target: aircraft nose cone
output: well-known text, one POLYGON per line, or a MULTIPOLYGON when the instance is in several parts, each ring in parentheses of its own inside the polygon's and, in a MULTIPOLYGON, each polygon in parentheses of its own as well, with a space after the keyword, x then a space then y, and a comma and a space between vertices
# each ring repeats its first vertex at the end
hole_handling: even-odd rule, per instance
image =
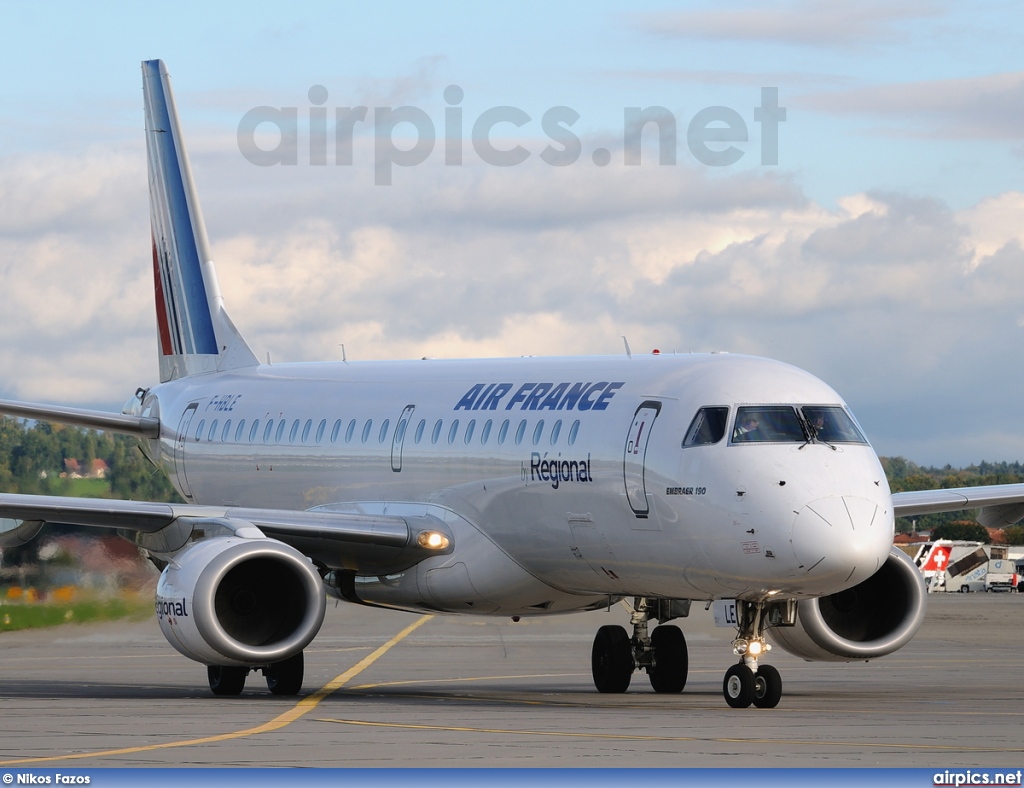
POLYGON ((851 496, 836 496, 818 499, 804 506, 798 513, 793 525, 793 547, 801 574, 840 587, 851 587, 873 575, 884 563, 891 547, 892 531, 892 514, 872 500, 851 496))

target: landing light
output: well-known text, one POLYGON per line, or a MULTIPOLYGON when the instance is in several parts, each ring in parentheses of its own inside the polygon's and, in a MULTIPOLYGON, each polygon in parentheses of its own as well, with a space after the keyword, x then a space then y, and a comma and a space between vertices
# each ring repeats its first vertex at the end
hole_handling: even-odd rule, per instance
POLYGON ((444 533, 433 531, 425 531, 418 534, 417 541, 421 547, 432 550, 441 550, 445 549, 449 546, 450 542, 449 538, 444 533))
POLYGON ((749 643, 747 650, 747 653, 754 657, 759 656, 762 650, 762 646, 761 643, 757 641, 754 641, 749 643))

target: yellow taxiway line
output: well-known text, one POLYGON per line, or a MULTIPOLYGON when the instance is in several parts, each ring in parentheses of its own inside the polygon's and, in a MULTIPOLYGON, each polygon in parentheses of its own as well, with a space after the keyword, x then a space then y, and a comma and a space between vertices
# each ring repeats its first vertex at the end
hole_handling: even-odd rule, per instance
POLYGON ((0 766, 41 763, 124 755, 166 749, 214 743, 266 733, 282 729, 311 712, 327 697, 357 676, 415 630, 433 617, 425 616, 418 619, 352 667, 309 695, 301 699, 290 709, 261 725, 232 732, 199 738, 132 747, 82 753, 13 759, 0 761, 0 766))

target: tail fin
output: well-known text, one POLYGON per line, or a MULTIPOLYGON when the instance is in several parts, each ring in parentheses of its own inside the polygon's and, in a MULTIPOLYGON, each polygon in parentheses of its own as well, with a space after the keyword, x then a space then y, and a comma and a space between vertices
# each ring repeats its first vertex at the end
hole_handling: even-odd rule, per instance
POLYGON ((210 255, 207 236, 177 116, 168 73, 162 60, 150 60, 142 63, 143 76, 156 305, 159 340, 161 382, 186 376, 258 365, 258 360, 226 314, 210 255))

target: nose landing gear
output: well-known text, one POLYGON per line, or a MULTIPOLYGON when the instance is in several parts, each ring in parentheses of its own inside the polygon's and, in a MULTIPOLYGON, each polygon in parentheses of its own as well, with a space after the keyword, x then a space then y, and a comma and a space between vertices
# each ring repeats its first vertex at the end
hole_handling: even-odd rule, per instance
POLYGON ((782 694, 782 681, 779 672, 772 665, 759 664, 759 657, 772 649, 764 638, 765 624, 765 605, 761 602, 749 602, 737 601, 738 635, 733 642, 733 652, 742 659, 727 670, 723 683, 723 694, 728 705, 734 708, 745 708, 751 705, 761 708, 773 708, 778 705, 782 694))

